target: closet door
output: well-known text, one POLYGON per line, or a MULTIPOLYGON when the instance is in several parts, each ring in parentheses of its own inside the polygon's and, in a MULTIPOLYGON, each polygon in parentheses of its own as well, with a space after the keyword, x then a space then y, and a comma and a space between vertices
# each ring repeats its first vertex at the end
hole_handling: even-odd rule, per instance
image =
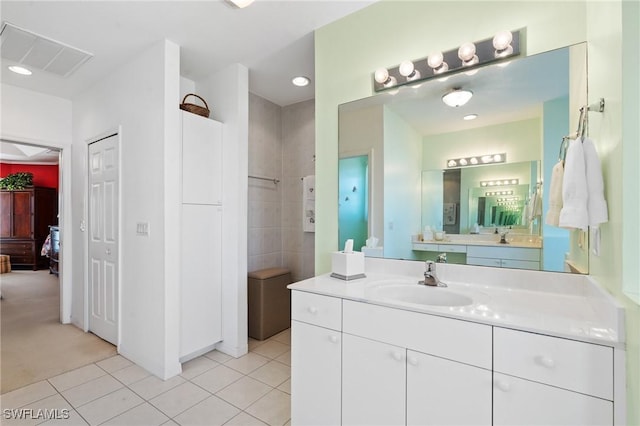
POLYGON ((205 349, 222 340, 221 291, 221 268, 222 250, 221 246, 222 206, 183 204, 182 209, 181 264, 181 345, 180 356, 184 357, 205 349))
POLYGON ((183 167, 182 177, 183 181, 183 195, 182 202, 190 204, 213 204, 218 205, 222 204, 222 123, 186 112, 182 112, 183 122, 183 140, 182 145, 183 167))

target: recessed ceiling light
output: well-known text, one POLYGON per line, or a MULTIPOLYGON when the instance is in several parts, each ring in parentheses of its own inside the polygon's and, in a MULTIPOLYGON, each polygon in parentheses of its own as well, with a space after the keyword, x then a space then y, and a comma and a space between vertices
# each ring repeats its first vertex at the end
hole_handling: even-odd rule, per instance
POLYGON ((479 116, 476 114, 468 114, 463 117, 463 120, 473 120, 477 118, 479 116))
POLYGON ((310 79, 308 77, 302 76, 297 76, 292 79, 292 83, 296 86, 302 87, 306 86, 310 83, 310 79))
POLYGON ((14 66, 9 66, 8 69, 15 73, 23 75, 31 75, 32 73, 33 72, 28 69, 20 66, 12 65, 14 66))

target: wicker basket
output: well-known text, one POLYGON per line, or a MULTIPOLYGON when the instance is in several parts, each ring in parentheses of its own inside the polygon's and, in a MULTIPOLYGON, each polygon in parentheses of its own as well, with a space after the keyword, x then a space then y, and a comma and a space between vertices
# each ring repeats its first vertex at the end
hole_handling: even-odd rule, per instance
POLYGON ((203 98, 195 94, 192 93, 185 95, 180 105, 180 109, 202 116, 209 118, 210 111, 206 102, 203 98), (195 104, 185 102, 188 96, 193 96, 199 99, 204 103, 205 107, 200 106, 195 104))

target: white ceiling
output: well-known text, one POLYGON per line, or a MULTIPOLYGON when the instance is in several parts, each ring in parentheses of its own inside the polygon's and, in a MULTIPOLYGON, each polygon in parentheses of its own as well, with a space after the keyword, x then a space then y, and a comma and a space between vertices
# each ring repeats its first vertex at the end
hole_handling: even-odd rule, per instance
POLYGON ((246 9, 238 9, 223 0, 191 1, 3 1, 1 5, 2 20, 73 47, 92 53, 94 57, 65 79, 40 71, 27 78, 7 71, 8 61, 3 59, 2 82, 40 92, 71 99, 156 42, 165 38, 181 45, 181 75, 192 80, 198 80, 235 63, 241 63, 250 69, 250 91, 281 106, 314 98, 314 30, 371 4, 375 0, 291 0, 287 1, 257 0, 246 9), (293 87, 291 78, 298 75, 311 77, 312 84, 304 88, 293 87))
MULTIPOLYGON (((181 75, 196 81, 235 63, 241 63, 249 68, 250 91, 281 106, 285 106, 314 98, 314 30, 371 4, 375 0, 290 0, 286 1, 258 0, 245 9, 238 9, 223 0, 189 1, 4 1, 0 3, 2 20, 40 35, 88 52, 95 56, 66 78, 36 70, 29 78, 5 70, 12 63, 2 58, 1 82, 12 85, 64 98, 71 99, 155 43, 165 38, 181 45, 181 75), (291 77, 302 75, 311 78, 311 84, 303 88, 292 86, 291 77)), ((58 152, 43 151, 38 153, 7 142, 0 142, 0 160, 9 162, 58 163, 58 152)))

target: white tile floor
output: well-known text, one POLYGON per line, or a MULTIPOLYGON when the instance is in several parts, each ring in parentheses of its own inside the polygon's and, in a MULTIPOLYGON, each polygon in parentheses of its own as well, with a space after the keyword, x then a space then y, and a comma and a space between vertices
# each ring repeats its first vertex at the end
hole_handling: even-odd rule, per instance
POLYGON ((65 373, 0 396, 2 415, 0 421, 2 425, 139 425, 143 426, 164 425, 290 425, 290 330, 286 330, 264 341, 249 340, 249 353, 237 360, 216 350, 183 364, 183 374, 166 381, 161 380, 119 355, 65 373), (16 419, 18 413, 29 418, 16 419))

